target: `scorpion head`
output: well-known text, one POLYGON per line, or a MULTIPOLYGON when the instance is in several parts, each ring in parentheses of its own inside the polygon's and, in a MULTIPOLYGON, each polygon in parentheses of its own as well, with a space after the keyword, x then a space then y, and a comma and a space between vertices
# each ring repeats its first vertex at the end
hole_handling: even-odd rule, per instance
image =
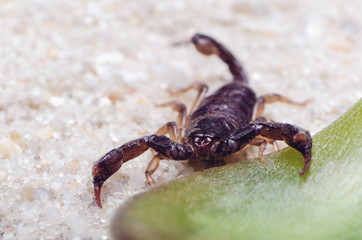
POLYGON ((202 134, 196 134, 194 135, 189 137, 189 142, 193 147, 195 152, 198 157, 206 160, 212 158, 212 147, 217 140, 216 141, 215 136, 208 135, 202 134))
POLYGON ((209 117, 205 117, 196 120, 186 129, 185 134, 187 137, 187 142, 193 147, 195 155, 193 155, 197 158, 205 160, 210 160, 220 158, 220 151, 219 153, 220 144, 222 141, 229 138, 229 133, 233 130, 231 125, 226 123, 222 118, 209 117))
POLYGON ((202 149, 203 149, 207 148, 212 141, 212 138, 208 136, 194 136, 193 138, 193 142, 196 147, 202 149))

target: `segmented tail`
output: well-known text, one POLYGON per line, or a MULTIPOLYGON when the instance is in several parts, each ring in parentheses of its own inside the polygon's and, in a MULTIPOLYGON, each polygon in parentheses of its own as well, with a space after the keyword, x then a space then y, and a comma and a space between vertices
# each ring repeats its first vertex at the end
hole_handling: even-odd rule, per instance
POLYGON ((239 82, 246 85, 248 84, 248 79, 245 71, 240 63, 228 49, 220 43, 214 39, 206 35, 201 34, 197 33, 192 38, 192 43, 194 44, 198 51, 205 55, 209 55, 214 54, 218 55, 228 66, 230 71, 233 76, 233 81, 239 82))

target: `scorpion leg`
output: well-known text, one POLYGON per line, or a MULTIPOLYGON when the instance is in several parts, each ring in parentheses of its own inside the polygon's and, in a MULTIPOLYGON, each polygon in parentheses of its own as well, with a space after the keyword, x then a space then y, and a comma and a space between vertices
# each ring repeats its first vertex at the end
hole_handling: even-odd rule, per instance
POLYGON ((148 186, 151 186, 156 184, 156 183, 152 177, 151 175, 156 171, 159 165, 161 159, 162 159, 160 155, 158 154, 156 154, 152 159, 148 165, 147 170, 146 168, 145 174, 148 186))
POLYGON ((275 145, 278 146, 276 143, 276 141, 268 139, 264 139, 259 137, 256 137, 250 144, 250 145, 257 146, 259 147, 258 156, 262 163, 265 163, 266 161, 266 159, 264 155, 264 151, 266 150, 267 144, 272 144, 273 148, 273 151, 275 151, 275 145))
POLYGON ((94 187, 95 200, 97 205, 101 208, 101 189, 104 182, 120 168, 122 164, 140 155, 150 148, 155 150, 161 158, 165 158, 177 160, 187 160, 193 153, 193 149, 191 145, 177 143, 165 136, 150 135, 129 142, 124 144, 118 148, 112 150, 99 159, 94 165, 92 171, 94 187))
POLYGON ((194 110, 198 108, 200 104, 205 98, 208 90, 208 86, 206 84, 200 83, 194 83, 189 86, 183 89, 177 90, 178 91, 173 91, 169 89, 168 92, 172 95, 174 95, 186 92, 190 90, 195 89, 198 91, 198 94, 191 108, 190 113, 186 118, 185 127, 183 127, 181 136, 183 139, 184 135, 184 131, 186 127, 187 126, 188 126, 190 119, 190 117, 194 110))
POLYGON ((272 141, 271 145, 272 143, 273 152, 280 150, 279 149, 279 147, 276 141, 272 141))
POLYGON ((206 94, 208 90, 208 86, 205 84, 196 82, 183 89, 181 89, 174 91, 168 89, 168 92, 172 95, 176 95, 187 92, 193 89, 197 90, 198 94, 191 108, 190 113, 191 113, 198 107, 201 102, 206 96, 206 94))
MULTIPOLYGON (((168 134, 172 140, 176 142, 181 143, 185 126, 187 113, 185 104, 175 101, 171 101, 169 102, 157 105, 157 107, 166 107, 171 106, 173 110, 177 111, 178 113, 177 124, 173 121, 167 123, 158 130, 155 134, 158 135, 163 135, 168 134)), ((153 157, 148 166, 145 172, 146 179, 149 186, 156 184, 154 180, 151 175, 156 171, 159 165, 160 160, 164 159, 154 150, 152 148, 151 150, 153 154, 153 157)))
POLYGON ((254 116, 253 119, 255 119, 263 115, 265 104, 270 103, 280 102, 295 105, 300 106, 304 106, 310 101, 301 102, 303 103, 297 102, 296 102, 278 94, 268 94, 257 98, 255 106, 254 116))
POLYGON ((262 163, 265 163, 266 161, 266 159, 264 155, 264 152, 267 146, 267 143, 269 143, 265 140, 256 138, 249 144, 252 145, 259 146, 258 156, 262 163))
MULTIPOLYGON (((184 136, 184 130, 186 126, 187 109, 185 105, 185 104, 176 101, 173 101, 169 102, 157 105, 159 107, 168 107, 168 106, 172 107, 172 109, 178 112, 177 122, 176 123, 174 127, 176 130, 175 138, 172 138, 172 136, 170 136, 172 140, 176 141, 180 143, 182 140, 184 136)), ((157 131, 156 135, 161 135, 165 134, 166 133, 161 133, 159 134, 157 131)), ((161 130, 160 128, 159 132, 161 130)))
MULTIPOLYGON (((152 153, 153 157, 145 171, 145 175, 147 182, 148 186, 152 186, 156 183, 152 177, 151 176, 157 169, 159 165, 159 161, 162 159, 158 153, 153 149, 151 148, 152 153)), ((155 134, 158 135, 164 135, 168 134, 171 139, 171 140, 179 142, 178 140, 179 138, 178 129, 176 123, 173 121, 171 121, 162 126, 155 134)))
POLYGON ((157 135, 164 135, 168 134, 173 141, 175 141, 179 138, 178 133, 177 126, 175 122, 173 121, 171 121, 162 126, 159 130, 154 133, 157 135))

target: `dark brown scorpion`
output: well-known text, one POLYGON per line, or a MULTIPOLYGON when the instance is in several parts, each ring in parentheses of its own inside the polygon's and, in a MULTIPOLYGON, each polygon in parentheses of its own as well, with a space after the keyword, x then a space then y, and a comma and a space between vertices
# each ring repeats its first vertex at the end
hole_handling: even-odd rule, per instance
POLYGON ((152 186, 155 182, 151 176, 159 166, 159 161, 163 159, 201 161, 216 162, 231 154, 238 152, 248 145, 254 145, 259 146, 259 158, 265 162, 263 153, 268 142, 275 145, 276 140, 284 141, 290 146, 299 151, 304 156, 304 167, 299 174, 303 175, 307 172, 311 164, 312 138, 308 131, 296 126, 286 123, 272 122, 262 116, 265 104, 279 101, 291 104, 302 105, 306 103, 297 103, 277 94, 272 94, 256 97, 255 93, 248 85, 247 75, 239 62, 228 49, 211 37, 201 34, 197 34, 192 37, 192 42, 200 53, 207 55, 216 54, 227 64, 234 80, 217 90, 214 94, 206 97, 208 88, 206 84, 197 83, 173 93, 181 93, 193 89, 198 91, 197 97, 191 109, 191 115, 187 114, 185 105, 179 102, 174 101, 163 104, 163 106, 169 106, 179 113, 177 123, 173 121, 166 124, 154 134, 136 139, 126 143, 121 146, 110 151, 94 164, 92 171, 96 204, 101 208, 101 189, 104 182, 121 167, 123 163, 135 158, 147 150, 152 149, 154 155, 145 172, 147 183, 152 186), (169 137, 164 136, 166 133, 169 137))

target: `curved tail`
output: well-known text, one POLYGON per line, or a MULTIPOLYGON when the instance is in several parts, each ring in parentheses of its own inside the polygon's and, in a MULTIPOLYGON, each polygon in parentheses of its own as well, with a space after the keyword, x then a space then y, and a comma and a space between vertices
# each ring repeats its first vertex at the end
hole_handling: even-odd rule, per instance
POLYGON ((233 76, 233 81, 239 82, 246 85, 248 84, 248 79, 245 71, 240 63, 228 49, 220 43, 214 39, 206 35, 201 34, 197 33, 192 38, 192 43, 194 44, 198 51, 205 55, 209 55, 214 54, 218 55, 228 66, 230 71, 233 76))

